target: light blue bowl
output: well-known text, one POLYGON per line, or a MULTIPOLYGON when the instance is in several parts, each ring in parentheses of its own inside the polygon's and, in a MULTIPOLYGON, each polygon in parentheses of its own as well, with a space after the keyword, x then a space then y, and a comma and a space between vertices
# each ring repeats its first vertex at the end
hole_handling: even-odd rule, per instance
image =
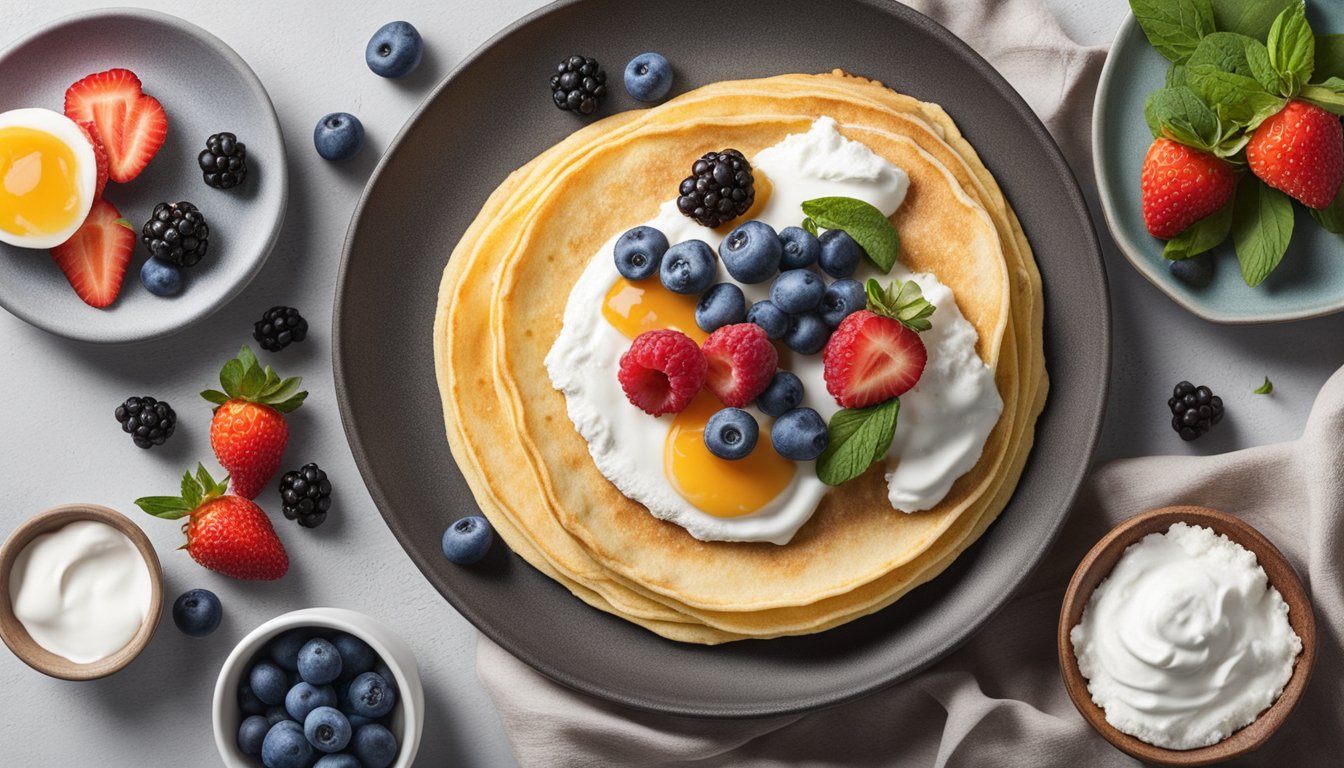
MULTIPOLYGON (((1212 252, 1216 271, 1209 287, 1195 289, 1172 276, 1161 254, 1164 242, 1148 235, 1140 209, 1140 177, 1142 162, 1152 138, 1143 118, 1143 105, 1148 94, 1163 84, 1168 62, 1151 47, 1132 15, 1122 24, 1101 75, 1093 113, 1094 166, 1104 215, 1111 234, 1132 265, 1162 291, 1193 314, 1213 322, 1232 324, 1272 323, 1326 315, 1344 310, 1344 237, 1324 231, 1299 204, 1293 238, 1282 263, 1263 284, 1253 289, 1244 283, 1230 240, 1212 252)), ((1318 34, 1344 32, 1344 3, 1316 0, 1308 3, 1310 23, 1318 34)))

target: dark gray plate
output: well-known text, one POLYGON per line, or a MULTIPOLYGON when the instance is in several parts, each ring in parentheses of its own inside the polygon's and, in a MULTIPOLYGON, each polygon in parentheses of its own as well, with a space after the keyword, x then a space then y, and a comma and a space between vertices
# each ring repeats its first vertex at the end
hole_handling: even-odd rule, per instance
POLYGON ((709 0, 656 4, 608 0, 573 0, 554 4, 519 22, 482 47, 436 90, 400 134, 372 178, 349 229, 336 299, 334 347, 336 382, 346 431, 369 490, 392 530, 430 581, 480 630, 544 674, 577 689, 637 708, 698 716, 739 717, 793 712, 840 702, 908 677, 953 649, 1002 606, 1047 550, 1081 483, 1099 432, 1109 370, 1109 311, 1104 268, 1085 203, 1055 144, 1021 98, 989 65, 943 28, 904 6, 881 0, 812 1, 726 3, 709 0), (1045 278, 1051 398, 1038 427, 1036 447, 1012 502, 997 523, 943 575, 873 616, 812 636, 704 647, 674 643, 589 607, 498 545, 480 567, 451 566, 440 553, 440 535, 451 519, 477 511, 471 493, 456 470, 444 436, 432 357, 431 333, 439 279, 448 254, 487 196, 508 173, 583 123, 552 106, 546 81, 556 62, 576 51, 605 61, 614 88, 604 113, 635 107, 619 83, 625 61, 644 50, 659 50, 677 67, 677 92, 723 79, 845 68, 946 107, 997 177, 1022 220, 1045 278))

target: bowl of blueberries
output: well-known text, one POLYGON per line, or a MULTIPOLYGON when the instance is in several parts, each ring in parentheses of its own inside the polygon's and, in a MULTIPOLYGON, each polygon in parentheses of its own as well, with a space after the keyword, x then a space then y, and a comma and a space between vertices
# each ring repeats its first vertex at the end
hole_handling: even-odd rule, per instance
POLYGON ((424 699, 416 661, 408 645, 383 624, 363 614, 344 609, 323 607, 293 611, 263 623, 240 641, 223 664, 215 688, 213 702, 214 735, 218 751, 228 768, 408 768, 415 758, 423 729, 424 699))

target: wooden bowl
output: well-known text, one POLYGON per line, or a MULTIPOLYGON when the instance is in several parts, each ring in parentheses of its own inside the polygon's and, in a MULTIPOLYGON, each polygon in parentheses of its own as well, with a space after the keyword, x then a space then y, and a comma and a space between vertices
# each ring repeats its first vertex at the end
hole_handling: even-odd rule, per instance
POLYGON ((37 671, 59 679, 78 681, 98 679, 120 670, 132 661, 149 642, 157 628, 162 610, 163 594, 161 565, 152 544, 138 525, 124 515, 110 508, 87 504, 71 504, 52 508, 38 514, 21 524, 0 547, 0 638, 18 658, 37 671), (10 594, 9 575, 20 552, 38 535, 51 532, 75 521, 96 521, 109 525, 129 538, 143 557, 149 570, 151 593, 149 609, 142 626, 122 649, 93 663, 79 664, 46 650, 35 642, 13 612, 10 594))
POLYGON ((1118 749, 1140 760, 1164 766, 1207 766, 1255 751, 1263 745, 1283 723, 1300 698, 1308 682, 1316 654, 1316 629, 1310 598, 1290 563, 1266 537, 1240 518, 1212 509, 1193 506, 1173 506, 1146 512, 1120 523, 1098 542, 1081 561, 1071 580, 1063 601, 1057 633, 1057 648, 1064 684, 1074 704, 1089 724, 1118 749), (1209 528, 1254 553, 1271 586, 1278 590, 1289 607, 1289 623, 1302 642, 1302 651, 1295 661, 1294 670, 1280 697, 1254 721, 1223 740, 1210 746, 1187 750, 1161 748, 1119 731, 1107 721, 1103 710, 1092 701, 1085 678, 1080 672, 1070 637, 1071 629, 1081 621, 1082 613, 1096 587, 1108 576, 1126 548, 1150 533, 1164 532, 1177 521, 1209 528))

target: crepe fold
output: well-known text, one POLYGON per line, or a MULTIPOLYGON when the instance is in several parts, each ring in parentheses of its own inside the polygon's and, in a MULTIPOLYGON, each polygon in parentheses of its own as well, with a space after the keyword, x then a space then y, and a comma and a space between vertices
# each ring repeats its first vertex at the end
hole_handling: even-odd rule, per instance
POLYGON ((993 522, 1011 496, 1024 465, 1048 388, 1043 356, 1040 276, 1019 223, 988 170, 941 107, 903 96, 873 81, 836 72, 717 83, 690 92, 653 109, 617 114, 581 129, 510 175, 487 201, 450 256, 441 284, 433 343, 449 444, 482 510, 515 552, 587 603, 671 639, 702 644, 817 632, 878 610, 940 573, 993 522), (568 293, 594 253, 619 231, 654 217, 695 157, 730 146, 748 155, 805 130, 821 115, 834 118, 842 134, 867 146, 910 174, 910 190, 892 221, 901 233, 903 264, 912 271, 933 273, 954 292, 959 309, 980 335, 976 353, 993 369, 1004 410, 975 465, 932 510, 907 515, 891 509, 880 465, 829 493, 789 544, 700 541, 624 496, 600 474, 566 412, 565 396, 552 388, 543 360, 559 333, 568 293))

